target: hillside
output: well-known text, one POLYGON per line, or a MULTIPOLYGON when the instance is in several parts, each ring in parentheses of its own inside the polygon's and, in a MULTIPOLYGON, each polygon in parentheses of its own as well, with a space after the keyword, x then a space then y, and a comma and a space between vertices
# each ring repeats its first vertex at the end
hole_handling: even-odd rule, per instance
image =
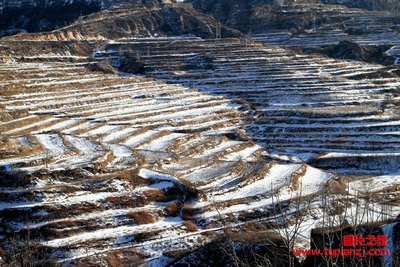
POLYGON ((55 29, 67 25, 82 15, 86 15, 100 10, 103 6, 107 4, 105 1, 95 0, 53 1, 41 1, 37 0, 23 1, 8 0, 0 2, 0 13, 1 17, 0 24, 0 37, 7 35, 12 35, 21 32, 36 32, 55 29))
POLYGON ((262 0, 245 2, 241 1, 202 1, 190 0, 194 7, 202 12, 211 14, 217 19, 229 26, 239 30, 253 39, 267 44, 300 50, 304 53, 323 54, 333 58, 358 60, 370 63, 375 63, 387 65, 394 65, 399 57, 398 53, 387 53, 392 47, 396 48, 400 40, 399 25, 400 19, 397 7, 390 8, 395 2, 388 4, 384 1, 372 1, 378 6, 372 11, 365 10, 370 6, 366 2, 358 1, 325 1, 321 3, 317 1, 283 1, 279 2, 262 0), (347 5, 339 5, 339 3, 343 2, 347 5), (348 8, 347 6, 356 7, 360 8, 348 8))
MULTIPOLYGON (((218 20, 185 4, 147 5, 132 3, 118 5, 86 16, 65 27, 46 32, 20 34, 0 39, 0 194, 0 265, 21 266, 28 262, 35 266, 169 266, 197 266, 197 262, 224 263, 237 251, 238 255, 262 255, 278 266, 306 266, 311 259, 293 257, 293 249, 313 247, 327 234, 352 228, 352 233, 365 233, 365 226, 374 225, 374 233, 387 234, 392 245, 398 242, 399 188, 399 73, 396 67, 303 53, 290 47, 269 45, 270 38, 262 38, 263 31, 257 36, 259 43, 230 24, 221 26, 220 37, 218 20), (270 245, 276 245, 271 254, 270 245)), ((346 16, 351 13, 365 17, 371 13, 339 6, 316 5, 312 8, 346 16)), ((294 16, 300 12, 301 5, 281 6, 294 16)), ((374 261, 382 265, 387 258, 378 257, 374 261)), ((255 259, 242 257, 252 265, 255 259)), ((389 260, 395 265, 397 257, 389 260)))
MULTIPOLYGON (((178 5, 173 6, 165 5, 157 5, 151 6, 136 4, 122 4, 111 8, 82 18, 71 25, 51 32, 39 33, 33 35, 27 34, 21 34, 10 39, 12 40, 63 41, 80 40, 84 41, 91 40, 102 40, 122 38, 127 38, 132 36, 145 37, 162 36, 193 35, 205 38, 211 38, 215 37, 215 28, 217 24, 216 20, 211 16, 204 15, 194 9, 184 5, 178 5)), ((222 25, 222 32, 227 37, 237 37, 242 36, 240 32, 222 25)))

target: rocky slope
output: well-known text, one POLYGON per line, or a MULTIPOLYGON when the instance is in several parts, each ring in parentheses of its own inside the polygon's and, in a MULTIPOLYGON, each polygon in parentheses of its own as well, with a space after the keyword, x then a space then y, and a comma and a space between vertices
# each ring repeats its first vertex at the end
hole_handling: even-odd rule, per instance
MULTIPOLYGON (((129 38, 133 36, 140 36, 145 37, 160 36, 193 35, 205 38, 215 38, 217 22, 212 16, 205 15, 186 5, 176 5, 172 7, 168 5, 163 5, 145 6, 138 4, 123 4, 85 17, 69 26, 47 33, 31 35, 26 35, 22 34, 11 39, 12 40, 36 40, 59 41, 82 40, 103 40, 121 38, 129 38)), ((222 25, 222 34, 227 37, 238 37, 243 35, 238 31, 222 25)))
POLYGON ((8 35, 13 35, 22 32, 39 32, 57 29, 70 24, 80 17, 96 12, 114 5, 119 5, 122 3, 128 3, 132 6, 149 9, 162 6, 162 0, 137 0, 133 1, 119 0, 63 0, 59 1, 47 0, 29 0, 15 1, 0 1, 0 12, 1 16, 0 25, 0 37, 8 35))

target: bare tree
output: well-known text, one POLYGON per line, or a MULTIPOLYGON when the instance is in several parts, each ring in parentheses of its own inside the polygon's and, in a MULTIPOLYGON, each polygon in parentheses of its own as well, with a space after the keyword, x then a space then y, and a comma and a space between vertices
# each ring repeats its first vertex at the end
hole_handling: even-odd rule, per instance
POLYGON ((284 244, 287 249, 288 261, 288 267, 295 267, 295 257, 293 253, 297 242, 305 225, 304 225, 309 211, 311 207, 311 203, 310 199, 303 196, 303 192, 302 183, 299 183, 299 188, 295 190, 290 189, 290 195, 288 199, 284 201, 280 199, 279 190, 275 193, 271 182, 272 200, 272 204, 274 208, 274 213, 278 215, 274 218, 274 223, 277 227, 275 230, 281 237, 284 244))

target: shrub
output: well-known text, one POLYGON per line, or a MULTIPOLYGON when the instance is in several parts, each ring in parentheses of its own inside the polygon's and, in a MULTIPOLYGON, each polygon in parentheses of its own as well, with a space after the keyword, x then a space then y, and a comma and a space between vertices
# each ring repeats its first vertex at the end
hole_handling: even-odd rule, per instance
POLYGON ((158 189, 150 189, 145 191, 144 192, 143 194, 148 200, 153 201, 160 201, 166 198, 164 192, 158 189))
POLYGON ((105 73, 106 74, 115 74, 118 72, 108 63, 110 62, 102 61, 100 62, 91 63, 88 65, 88 69, 92 71, 101 72, 105 73))
POLYGON ((178 216, 179 213, 182 205, 181 204, 181 203, 174 201, 176 202, 172 202, 168 203, 167 208, 166 206, 165 211, 167 215, 167 216, 174 217, 178 216))
POLYGON ((113 204, 129 203, 132 202, 132 197, 127 195, 123 195, 121 196, 111 196, 107 197, 107 201, 113 204))
POLYGON ((136 223, 140 225, 145 224, 149 224, 154 223, 158 221, 158 217, 152 214, 151 212, 147 211, 139 211, 137 212, 130 212, 129 211, 128 216, 134 219, 136 223))
POLYGON ((198 230, 197 226, 193 223, 185 221, 184 223, 183 221, 183 224, 189 232, 197 232, 198 230))
POLYGON ((199 209, 195 209, 192 205, 186 204, 182 206, 182 209, 181 216, 183 220, 193 221, 194 219, 194 215, 199 212, 199 209))
POLYGON ((106 258, 107 264, 111 267, 138 266, 142 264, 144 259, 146 258, 146 255, 140 252, 133 250, 126 249, 124 250, 114 251, 108 254, 106 258))

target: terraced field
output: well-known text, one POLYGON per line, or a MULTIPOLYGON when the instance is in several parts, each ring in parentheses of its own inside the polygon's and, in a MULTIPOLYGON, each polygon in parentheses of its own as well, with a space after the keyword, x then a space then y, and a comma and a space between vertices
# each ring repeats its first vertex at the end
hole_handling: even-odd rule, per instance
MULTIPOLYGON (((386 96, 392 96, 398 83, 396 79, 381 79, 368 82, 348 78, 355 75, 368 75, 382 67, 323 59, 326 65, 319 65, 314 58, 291 54, 283 49, 258 46, 249 47, 235 39, 217 40, 161 38, 115 41, 104 47, 105 51, 98 50, 95 55, 119 62, 113 51, 151 51, 142 57, 152 76, 174 82, 169 83, 142 76, 122 76, 89 71, 87 63, 70 63, 63 57, 43 63, 11 62, 1 64, 1 166, 3 174, 0 209, 2 226, 1 235, 7 239, 17 236, 22 239, 28 236, 61 262, 76 262, 90 256, 130 254, 133 260, 139 258, 158 264, 172 261, 176 252, 188 251, 208 241, 210 234, 216 235, 228 226, 238 227, 273 220, 270 207, 277 203, 276 193, 282 203, 300 195, 311 200, 302 208, 314 211, 305 217, 301 228, 305 239, 297 244, 306 244, 311 228, 317 225, 324 208, 320 194, 328 188, 341 188, 334 198, 370 196, 372 183, 374 196, 379 201, 372 209, 386 211, 373 215, 391 218, 397 211, 392 199, 398 199, 396 174, 383 164, 370 165, 363 170, 373 169, 382 176, 339 176, 304 163, 312 157, 319 160, 326 158, 333 165, 354 155, 363 157, 362 163, 385 155, 397 159, 396 111, 390 104, 382 111, 381 105, 386 96), (212 70, 197 68, 205 55, 212 60, 212 70), (195 69, 182 71, 182 65, 189 61, 195 63, 195 69), (174 59, 175 64, 162 61, 166 56, 174 59)), ((342 173, 356 173, 348 166, 342 173)))
POLYGON ((270 45, 299 50, 309 53, 326 54, 335 58, 351 58, 360 60, 360 56, 364 61, 388 65, 393 64, 398 64, 400 56, 398 49, 400 41, 399 22, 399 18, 393 14, 388 12, 368 11, 357 9, 347 9, 342 7, 328 6, 299 5, 297 6, 284 6, 279 17, 305 17, 304 13, 311 14, 311 22, 303 29, 299 31, 295 31, 292 29, 279 29, 279 27, 266 28, 258 29, 252 36, 253 40, 270 45), (341 42, 352 42, 345 45, 340 47, 341 42))
POLYGON ((197 39, 171 42, 139 40, 129 40, 109 44, 104 51, 96 54, 99 59, 106 57, 118 63, 118 54, 134 57, 136 51, 150 51, 150 55, 144 54, 141 59, 145 64, 149 74, 164 80, 198 88, 207 93, 218 96, 228 96, 234 101, 244 103, 249 107, 250 112, 256 119, 246 121, 246 133, 259 145, 267 149, 270 157, 296 162, 309 162, 345 174, 385 174, 396 173, 398 169, 399 143, 399 114, 397 108, 399 97, 398 93, 399 79, 394 73, 395 69, 352 61, 342 61, 321 57, 294 54, 290 51, 274 47, 264 47, 257 44, 243 44, 236 40, 202 40, 197 39), (162 59, 167 56, 174 57, 175 65, 162 59), (203 67, 205 59, 213 63, 207 68, 203 67))
MULTIPOLYGON (((1 53, 0 72, 0 235, 5 249, 16 254, 27 249, 24 245, 36 244, 35 248, 64 265, 88 264, 89 259, 98 263, 122 258, 130 263, 144 260, 151 266, 163 266, 228 231, 278 232, 293 227, 292 222, 302 212, 297 246, 309 246, 310 229, 323 225, 328 213, 331 218, 345 217, 350 224, 392 219, 399 214, 399 136, 398 87, 400 83, 394 69, 376 65, 298 54, 290 50, 237 39, 208 40, 191 37, 159 37, 109 40, 94 50, 92 56, 75 55, 71 50, 49 54, 47 50, 32 57, 14 51, 1 53), (144 65, 144 73, 135 75, 92 70, 108 62, 118 69, 127 57, 144 65), (367 213, 359 214, 360 205, 365 205, 367 213), (14 240, 25 241, 14 247, 14 240)), ((44 34, 36 36, 34 47, 44 47, 48 42, 39 41, 44 34)), ((18 35, 15 42, 26 37, 18 35)))
POLYGON ((91 72, 81 63, 66 63, 62 60, 51 63, 1 63, 2 88, 1 157, 0 163, 3 175, 0 208, 3 237, 10 238, 18 236, 23 240, 29 232, 30 238, 48 249, 49 254, 65 262, 100 253, 132 253, 132 257, 157 258, 164 252, 194 248, 206 240, 205 233, 219 230, 222 226, 215 205, 219 205, 223 214, 267 205, 261 196, 272 193, 271 183, 281 190, 288 186, 292 176, 300 176, 313 186, 309 193, 313 194, 332 176, 303 164, 285 164, 263 159, 264 149, 245 136, 243 122, 250 114, 239 113, 239 105, 234 105, 226 97, 210 95, 178 85, 168 84, 141 77, 122 77, 91 72), (228 204, 235 201, 241 204, 236 207, 228 204), (311 174, 316 180, 307 181, 311 174), (13 174, 22 177, 19 181, 13 174))
POLYGON ((273 30, 255 34, 252 36, 254 40, 277 46, 292 48, 314 48, 322 46, 335 45, 342 41, 348 40, 356 43, 360 45, 398 45, 400 40, 400 34, 396 28, 396 23, 394 23, 394 18, 384 13, 373 12, 367 13, 365 11, 361 13, 340 14, 338 18, 339 23, 321 23, 321 25, 315 25, 315 28, 312 27, 307 31, 303 33, 293 34, 288 31, 273 30))

